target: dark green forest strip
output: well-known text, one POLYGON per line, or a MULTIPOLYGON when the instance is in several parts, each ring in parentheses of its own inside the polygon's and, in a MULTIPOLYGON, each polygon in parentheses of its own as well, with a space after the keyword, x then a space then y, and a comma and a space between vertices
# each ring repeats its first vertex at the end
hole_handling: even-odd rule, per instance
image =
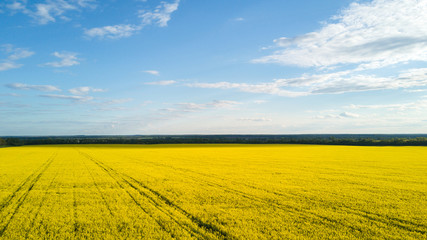
POLYGON ((0 138, 0 145, 7 146, 38 145, 61 144, 308 144, 331 145, 377 146, 427 146, 427 134, 396 134, 394 135, 380 134, 307 134, 305 135, 144 135, 122 136, 52 136, 30 137, 8 137, 0 138))

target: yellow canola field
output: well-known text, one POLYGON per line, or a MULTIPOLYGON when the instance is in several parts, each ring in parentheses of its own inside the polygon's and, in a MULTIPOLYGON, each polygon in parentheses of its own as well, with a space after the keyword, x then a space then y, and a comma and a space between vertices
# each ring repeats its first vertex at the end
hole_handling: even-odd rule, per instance
POLYGON ((427 239, 427 147, 372 147, 293 145, 69 145, 59 146, 26 146, 0 149, 0 239, 427 239))

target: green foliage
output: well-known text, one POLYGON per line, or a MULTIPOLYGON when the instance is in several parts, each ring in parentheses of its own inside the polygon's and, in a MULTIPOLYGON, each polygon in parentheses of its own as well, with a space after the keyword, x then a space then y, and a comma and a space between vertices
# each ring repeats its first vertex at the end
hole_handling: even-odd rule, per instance
POLYGON ((6 140, 6 144, 10 146, 21 146, 25 144, 26 143, 22 140, 18 138, 7 138, 6 140))

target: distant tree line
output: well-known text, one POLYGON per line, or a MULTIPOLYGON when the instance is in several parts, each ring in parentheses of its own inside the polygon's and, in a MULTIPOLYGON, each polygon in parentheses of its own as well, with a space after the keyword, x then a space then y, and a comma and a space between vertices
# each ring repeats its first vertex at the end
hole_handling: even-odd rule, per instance
POLYGON ((36 145, 63 144, 207 144, 211 143, 222 144, 308 144, 331 145, 379 146, 427 146, 427 135, 354 135, 350 134, 334 135, 322 134, 324 135, 159 135, 137 136, 63 136, 41 137, 8 137, 0 140, 0 145, 7 146, 36 145))
POLYGON ((7 139, 0 138, 0 146, 20 146, 24 145, 24 142, 19 138, 13 137, 15 138, 5 138, 7 139))

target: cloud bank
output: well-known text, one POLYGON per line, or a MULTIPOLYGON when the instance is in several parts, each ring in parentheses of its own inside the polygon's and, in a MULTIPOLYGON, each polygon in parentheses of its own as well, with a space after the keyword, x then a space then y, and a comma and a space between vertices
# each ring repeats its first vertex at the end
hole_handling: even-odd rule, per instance
POLYGON ((353 3, 338 15, 332 18, 333 22, 325 24, 320 30, 295 37, 284 37, 274 40, 276 47, 281 49, 272 54, 254 60, 255 63, 277 63, 287 65, 295 65, 305 67, 334 67, 349 64, 358 64, 358 69, 372 69, 409 61, 427 61, 427 28, 425 17, 427 10, 427 0, 375 0, 368 3, 353 3))
POLYGON ((427 27, 425 15, 427 11, 427 0, 375 0, 371 2, 361 3, 355 2, 335 16, 319 30, 294 37, 284 37, 274 40, 276 51, 268 55, 253 60, 252 63, 275 63, 316 69, 320 74, 304 74, 300 77, 275 79, 271 81, 255 83, 239 82, 230 82, 198 83, 186 84, 190 87, 222 89, 235 89, 243 92, 268 94, 273 95, 291 97, 307 96, 317 94, 331 94, 390 89, 400 89, 427 86, 427 68, 410 68, 406 66, 406 70, 388 75, 384 69, 388 67, 399 66, 411 63, 427 61, 427 27))

